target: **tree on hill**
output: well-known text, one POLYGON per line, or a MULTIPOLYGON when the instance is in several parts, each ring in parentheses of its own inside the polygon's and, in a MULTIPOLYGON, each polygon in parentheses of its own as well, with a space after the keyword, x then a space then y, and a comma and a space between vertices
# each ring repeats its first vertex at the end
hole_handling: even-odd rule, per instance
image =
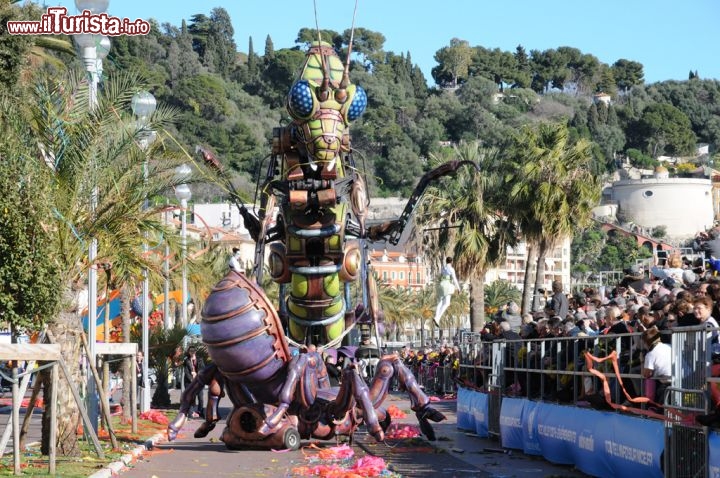
POLYGON ((644 80, 643 65, 638 62, 625 59, 620 59, 613 64, 611 68, 617 87, 625 93, 626 93, 634 86, 642 84, 644 80))
POLYGON ((332 30, 322 29, 319 31, 313 28, 301 28, 296 38, 295 43, 306 49, 312 43, 318 41, 318 36, 321 40, 330 44, 338 51, 342 51, 343 41, 343 36, 336 31, 332 30))
POLYGON ((655 103, 648 106, 633 129, 638 136, 644 151, 656 158, 662 154, 681 155, 691 154, 695 145, 696 139, 691 127, 689 118, 677 108, 669 104, 655 103))
POLYGON ((442 48, 435 53, 435 59, 439 64, 432 69, 432 75, 438 85, 445 85, 457 87, 460 81, 468 79, 469 69, 474 52, 467 41, 455 38, 450 41, 450 45, 442 48))
POLYGON ((208 59, 208 67, 227 80, 234 69, 236 61, 237 48, 233 38, 234 31, 229 14, 224 8, 218 7, 211 10, 210 21, 210 25, 208 29, 207 36, 206 55, 213 54, 208 59))

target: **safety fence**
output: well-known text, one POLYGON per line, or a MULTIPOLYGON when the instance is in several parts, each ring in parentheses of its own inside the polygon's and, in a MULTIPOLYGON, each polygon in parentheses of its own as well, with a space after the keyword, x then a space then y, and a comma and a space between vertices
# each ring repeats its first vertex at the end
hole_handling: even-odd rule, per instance
POLYGON ((458 426, 499 438, 504 446, 542 455, 552 461, 574 465, 593 476, 651 476, 684 477, 720 476, 720 439, 707 428, 696 423, 695 416, 708 414, 712 405, 710 396, 711 386, 720 380, 711 376, 712 354, 708 329, 699 326, 663 331, 662 341, 672 346, 672 376, 645 380, 642 375, 644 349, 640 333, 488 342, 474 336, 464 338, 458 380, 465 384, 458 393, 458 426), (596 452, 596 459, 589 459, 587 455, 596 452), (623 466, 616 470, 618 459, 623 466))
POLYGON ((454 371, 452 365, 441 365, 438 363, 433 363, 429 364, 420 364, 414 371, 419 385, 427 392, 439 395, 445 395, 455 393, 457 389, 455 378, 457 375, 457 370, 454 371))

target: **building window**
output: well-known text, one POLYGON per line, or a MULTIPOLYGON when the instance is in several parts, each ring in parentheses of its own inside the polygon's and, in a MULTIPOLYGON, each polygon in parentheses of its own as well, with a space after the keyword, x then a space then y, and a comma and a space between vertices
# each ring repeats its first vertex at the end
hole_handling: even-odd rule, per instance
POLYGON ((383 281, 387 281, 387 271, 383 271, 382 275, 383 281))
POLYGON ((404 280, 405 279, 405 275, 404 272, 400 272, 399 274, 399 278, 400 280, 404 280))
POLYGON ((416 274, 416 282, 417 284, 421 284, 421 274, 422 273, 418 272, 416 274))
POLYGON ((396 279, 396 273, 395 271, 391 271, 391 279, 394 280, 396 279))

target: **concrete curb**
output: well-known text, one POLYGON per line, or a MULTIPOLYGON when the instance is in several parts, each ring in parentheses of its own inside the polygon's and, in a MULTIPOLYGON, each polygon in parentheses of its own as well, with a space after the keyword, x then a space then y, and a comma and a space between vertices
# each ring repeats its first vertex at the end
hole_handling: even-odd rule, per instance
POLYGON ((109 478, 116 477, 121 471, 127 467, 136 459, 144 453, 152 448, 158 443, 165 440, 166 436, 164 432, 161 432, 146 440, 143 444, 136 447, 127 454, 123 455, 120 460, 109 464, 104 468, 87 477, 90 478, 109 478))

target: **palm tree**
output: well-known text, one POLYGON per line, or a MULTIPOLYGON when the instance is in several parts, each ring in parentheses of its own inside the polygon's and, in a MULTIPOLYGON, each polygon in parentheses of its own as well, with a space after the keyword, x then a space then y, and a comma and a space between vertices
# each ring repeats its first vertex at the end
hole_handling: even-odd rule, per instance
MULTIPOLYGON (((440 264, 443 256, 452 256, 459 278, 470 280, 470 320, 472 331, 479 332, 484 322, 484 278, 487 271, 504 260, 507 246, 514 245, 516 238, 513 224, 502 214, 499 194, 502 177, 496 173, 500 158, 497 151, 482 149, 478 142, 463 143, 453 147, 454 159, 470 161, 478 165, 479 170, 461 169, 454 177, 444 179, 441 184, 428 188, 421 204, 418 216, 419 225, 426 228, 429 256, 435 259, 435 264, 440 264)), ((438 157, 431 157, 431 163, 440 163, 438 157)))
POLYGON ((412 291, 406 289, 389 286, 381 281, 377 281, 380 307, 383 310, 386 340, 393 331, 395 338, 408 321, 411 316, 412 308, 412 291))
POLYGON ((462 290, 457 292, 452 296, 450 305, 441 319, 441 324, 444 329, 459 329, 462 323, 463 318, 466 317, 470 310, 469 305, 470 304, 468 291, 462 290))
MULTIPOLYGON (((427 284, 423 289, 414 291, 412 297, 412 316, 419 318, 420 328, 420 340, 421 346, 424 346, 426 341, 426 334, 425 325, 429 323, 433 326, 432 319, 434 315, 437 301, 435 288, 427 284)), ((451 305, 448 309, 448 314, 453 305, 451 301, 451 305)))
POLYGON ((510 281, 499 279, 486 286, 485 291, 485 303, 487 307, 498 309, 503 305, 513 301, 518 302, 521 297, 521 293, 510 281))
MULTIPOLYGON (((537 267, 533 291, 543 286, 545 257, 560 241, 587 225, 591 219, 591 210, 598 202, 600 195, 599 179, 591 173, 590 164, 592 159, 590 142, 583 139, 574 144, 570 144, 567 126, 561 123, 554 124, 542 123, 537 126, 523 128, 509 149, 510 181, 512 185, 509 197, 513 219, 517 221, 525 239, 537 252, 537 267)), ((529 252, 525 277, 525 293, 529 292, 530 269, 532 256, 529 252)), ((523 312, 527 312, 527 302, 523 300, 523 312)), ((533 309, 537 307, 537 294, 533 309)))
MULTIPOLYGON (((142 80, 134 75, 122 75, 107 81, 97 106, 91 110, 88 103, 88 89, 82 73, 58 78, 38 77, 31 94, 21 98, 29 100, 19 105, 10 101, 1 103, 5 108, 0 115, 10 126, 5 131, 17 137, 18 148, 6 153, 35 164, 49 186, 46 196, 32 199, 51 205, 53 214, 47 218, 45 232, 51 240, 46 258, 56 263, 61 275, 61 288, 57 292, 62 298, 62 311, 48 321, 48 329, 61 348, 75 384, 80 381, 80 335, 83 328, 78 319, 79 297, 85 287, 83 279, 90 267, 111 263, 121 286, 139 276, 144 268, 159 275, 158 263, 142 252, 142 243, 160 237, 174 238, 174 234, 161 223, 157 207, 142 208, 145 198, 159 196, 175 185, 174 168, 180 161, 164 149, 165 129, 173 115, 167 108, 159 108, 147 127, 159 132, 160 140, 150 149, 139 148, 138 141, 145 132, 131 118, 129 100, 143 85, 142 80), (98 262, 90 264, 86 256, 90 237, 98 241, 98 262), (149 164, 149 179, 145 179, 142 165, 149 164)), ((67 383, 60 382, 59 389, 58 452, 64 455, 79 455, 76 427, 79 415, 67 383)))
POLYGON ((155 408, 166 408, 170 406, 170 398, 168 388, 168 378, 170 366, 170 357, 178 345, 181 345, 183 340, 187 333, 186 328, 178 325, 171 329, 165 329, 163 324, 158 324, 152 331, 150 335, 149 348, 149 355, 150 365, 155 369, 157 381, 157 386, 153 395, 151 405, 155 408))

